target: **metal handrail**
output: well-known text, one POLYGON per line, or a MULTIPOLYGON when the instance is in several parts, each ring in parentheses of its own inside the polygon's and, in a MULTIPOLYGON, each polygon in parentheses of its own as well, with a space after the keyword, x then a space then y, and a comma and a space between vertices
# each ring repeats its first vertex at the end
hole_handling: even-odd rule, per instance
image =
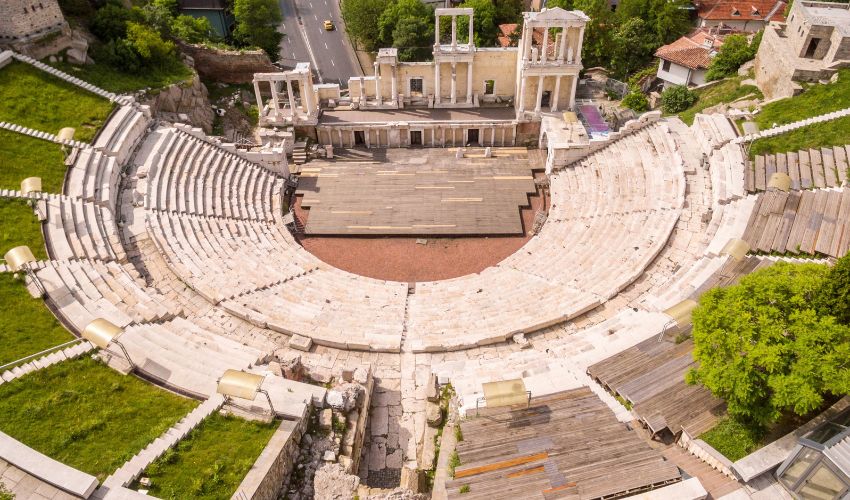
POLYGON ((677 322, 675 319, 671 319, 664 324, 658 338, 658 342, 664 341, 663 340, 664 336, 666 332, 671 325, 677 324, 677 322))
POLYGON ((2 373, 5 368, 15 365, 18 365, 26 361, 43 355, 51 352, 55 352, 56 350, 84 340, 85 339, 77 338, 62 344, 57 345, 42 351, 11 362, 0 366, 0 373, 2 373))

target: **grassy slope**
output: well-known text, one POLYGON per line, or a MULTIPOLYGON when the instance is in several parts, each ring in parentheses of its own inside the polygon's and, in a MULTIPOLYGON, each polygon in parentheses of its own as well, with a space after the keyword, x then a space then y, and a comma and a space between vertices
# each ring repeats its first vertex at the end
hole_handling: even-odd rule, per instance
MULTIPOLYGON (((803 93, 795 97, 779 100, 765 106, 754 119, 762 131, 776 124, 784 124, 850 107, 850 69, 839 70, 839 78, 836 83, 824 85, 812 85, 803 93)), ((750 152, 752 156, 759 154, 793 151, 815 147, 842 145, 850 143, 850 116, 840 119, 795 130, 791 132, 770 138, 755 141, 750 152)))
POLYGON ((66 169, 63 158, 63 154, 59 145, 8 131, 0 129, 0 188, 18 190, 23 179, 33 176, 41 177, 43 191, 53 193, 60 193, 66 169))
POLYGON ((33 211, 24 200, 0 198, 0 252, 4 253, 12 247, 23 245, 28 245, 37 259, 47 259, 46 249, 39 222, 33 211))
POLYGON ((695 90, 698 96, 698 101, 692 106, 678 115, 686 124, 691 125, 696 114, 709 107, 722 103, 729 103, 749 95, 751 99, 762 98, 762 94, 757 87, 750 85, 740 85, 742 77, 733 77, 725 80, 719 83, 707 88, 695 90))
POLYGON ((50 75, 27 64, 15 62, 0 70, 0 120, 14 123, 50 133, 57 134, 62 127, 72 127, 76 129, 75 138, 89 143, 108 116, 113 106, 109 101, 50 75))
POLYGON ((0 278, 0 300, 8 311, 14 311, 14 314, 6 314, 0 315, 0 366, 74 339, 73 337, 56 319, 41 300, 32 298, 26 289, 22 280, 15 280, 10 273, 1 273, 0 278))
POLYGON ((39 451, 68 465, 97 476, 101 481, 194 408, 198 402, 178 396, 157 388, 132 376, 123 376, 99 362, 87 357, 75 360, 63 362, 0 386, 0 430, 39 451))
POLYGON ((151 480, 150 494, 162 498, 184 498, 190 496, 196 499, 229 499, 234 492, 277 428, 277 423, 265 424, 247 421, 236 417, 214 414, 207 419, 173 450, 168 452, 148 468, 145 473, 151 480))
POLYGON ((698 437, 704 441, 721 453, 732 462, 736 461, 753 452, 762 446, 764 436, 763 432, 749 428, 729 417, 727 417, 717 422, 718 423, 711 429, 698 437))
POLYGON ((148 88, 156 89, 187 80, 192 77, 192 70, 181 63, 176 62, 160 69, 149 69, 136 73, 119 70, 103 64, 97 64, 81 66, 76 66, 65 63, 56 63, 52 65, 65 72, 106 90, 117 93, 126 93, 148 88))

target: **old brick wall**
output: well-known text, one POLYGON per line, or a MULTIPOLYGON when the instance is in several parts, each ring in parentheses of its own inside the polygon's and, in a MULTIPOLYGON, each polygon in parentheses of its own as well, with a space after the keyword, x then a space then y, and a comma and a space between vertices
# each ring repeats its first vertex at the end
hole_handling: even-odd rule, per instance
POLYGON ((59 29, 66 24, 63 15, 56 0, 39 0, 34 2, 27 0, 2 0, 0 6, 0 42, 39 36, 59 29))

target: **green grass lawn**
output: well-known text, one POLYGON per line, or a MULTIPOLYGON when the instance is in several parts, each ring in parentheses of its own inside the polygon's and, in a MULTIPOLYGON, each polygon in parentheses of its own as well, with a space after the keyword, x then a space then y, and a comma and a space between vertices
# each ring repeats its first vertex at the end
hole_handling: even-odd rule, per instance
POLYGON ((707 88, 695 90, 698 96, 697 102, 693 106, 678 114, 685 124, 692 125, 696 114, 709 107, 722 103, 730 103, 744 97, 748 97, 752 99, 761 99, 763 96, 757 87, 750 85, 741 85, 740 83, 743 77, 733 77, 707 88))
POLYGON ((75 139, 86 142, 91 141, 97 131, 107 118, 113 106, 108 100, 52 76, 25 63, 15 62, 0 70, 0 120, 14 123, 57 135, 61 127, 75 127, 75 139))
POLYGON ((91 65, 77 66, 62 62, 51 64, 61 70, 108 91, 116 93, 126 93, 148 88, 156 89, 191 79, 193 74, 191 69, 183 64, 176 62, 160 69, 148 69, 134 73, 116 69, 106 65, 96 63, 91 65))
POLYGON ((765 436, 764 432, 746 426, 731 417, 726 417, 721 420, 710 430, 698 437, 721 453, 732 462, 736 461, 761 447, 765 436))
POLYGON ((14 280, 11 273, 0 273, 0 298, 7 313, 0 315, 0 365, 4 365, 69 341, 73 339, 72 335, 60 324, 41 300, 32 298, 26 289, 22 280, 14 280))
POLYGON ((47 255, 45 245, 41 231, 41 225, 32 209, 25 200, 0 198, 0 250, 3 254, 11 248, 22 245, 28 245, 37 259, 47 259, 47 255))
POLYGON ((278 423, 266 424, 251 422, 234 416, 223 416, 217 413, 209 417, 185 439, 148 467, 144 474, 151 479, 150 494, 165 499, 191 498, 200 499, 229 499, 241 482, 278 427, 278 423))
POLYGON ((64 157, 59 145, 42 140, 0 129, 0 188, 20 190, 21 181, 28 177, 41 177, 43 192, 60 193, 66 169, 64 162, 64 157))
POLYGON ((0 430, 29 446, 67 465, 97 476, 101 481, 194 408, 198 402, 165 391, 132 376, 124 376, 90 357, 85 357, 60 363, 0 386, 0 430))
POLYGON ((780 125, 850 107, 850 69, 839 70, 839 80, 835 83, 823 85, 817 84, 811 85, 801 94, 797 96, 780 100, 763 106, 761 112, 756 115, 754 119, 762 131, 776 124, 780 125))
POLYGON ((750 150, 750 158, 760 154, 765 154, 795 151, 812 148, 833 146, 850 144, 850 116, 826 122, 812 125, 791 131, 787 133, 754 141, 750 150))

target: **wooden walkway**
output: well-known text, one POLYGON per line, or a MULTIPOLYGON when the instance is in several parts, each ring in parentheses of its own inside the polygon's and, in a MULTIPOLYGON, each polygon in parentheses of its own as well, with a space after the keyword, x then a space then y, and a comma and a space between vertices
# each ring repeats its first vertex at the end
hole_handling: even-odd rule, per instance
POLYGON ((456 447, 461 463, 455 470, 455 478, 446 484, 449 498, 472 499, 591 499, 617 496, 681 480, 677 467, 664 458, 624 424, 618 422, 611 410, 587 387, 532 399, 531 407, 483 409, 478 417, 473 417, 461 424, 463 439, 456 447), (462 487, 468 487, 468 492, 460 493, 462 487))
POLYGON ((850 189, 844 187, 843 190, 832 189, 809 191, 771 191, 760 194, 743 237, 754 251, 799 254, 820 254, 839 258, 850 250, 850 189))
POLYGON ((301 207, 309 209, 305 231, 309 235, 491 235, 522 234, 524 229, 518 208, 529 205, 528 196, 537 191, 532 170, 544 168, 537 155, 529 155, 525 148, 494 148, 494 157, 484 158, 484 149, 471 149, 459 160, 454 149, 427 149, 392 151, 376 150, 373 156, 361 151, 325 161, 314 161, 302 167, 297 194, 302 196, 301 207))
POLYGON ((798 190, 802 189, 835 187, 844 185, 847 181, 850 164, 850 145, 827 148, 813 149, 767 155, 757 155, 753 161, 748 161, 745 178, 746 190, 752 192, 764 191, 773 173, 779 172, 788 174, 792 182, 792 189, 798 190))

